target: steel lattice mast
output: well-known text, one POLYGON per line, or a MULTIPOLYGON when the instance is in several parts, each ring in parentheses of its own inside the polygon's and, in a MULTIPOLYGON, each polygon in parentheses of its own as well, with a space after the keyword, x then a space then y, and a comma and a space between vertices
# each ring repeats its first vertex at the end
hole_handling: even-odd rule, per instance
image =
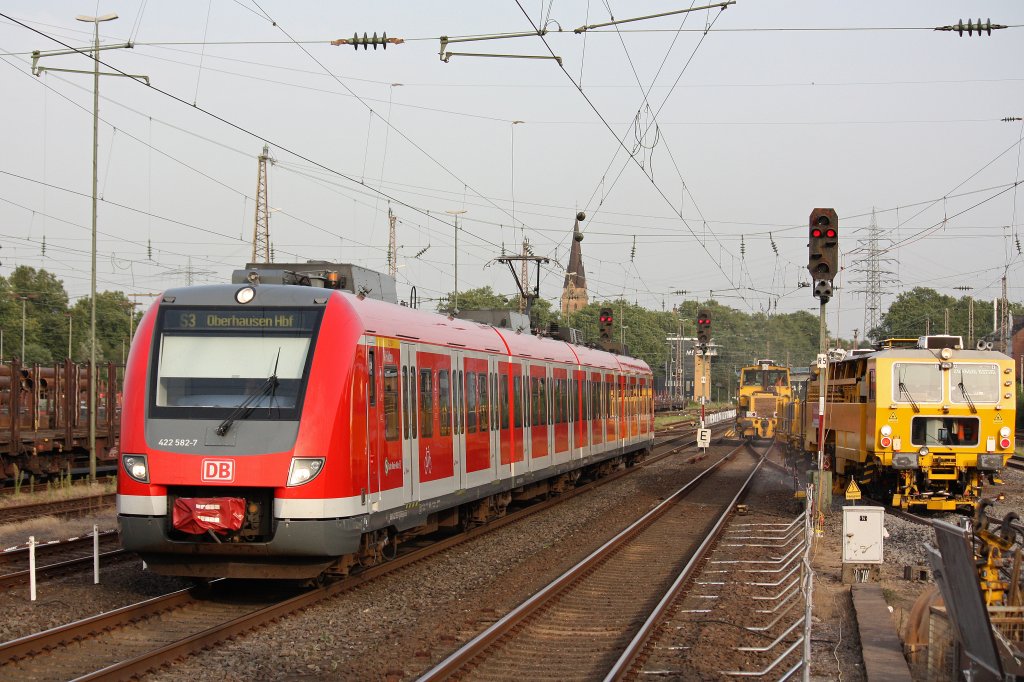
POLYGON ((865 300, 863 330, 866 341, 880 324, 882 295, 893 293, 883 283, 883 278, 890 278, 896 275, 890 270, 886 269, 894 260, 883 255, 887 252, 880 245, 880 229, 877 223, 875 211, 873 209, 867 237, 858 241, 858 250, 862 255, 853 264, 855 273, 861 278, 852 281, 861 287, 853 292, 863 294, 865 300))
POLYGON ((267 164, 270 159, 268 146, 264 145, 263 152, 258 158, 258 175, 256 197, 255 219, 251 258, 251 263, 271 263, 269 227, 269 215, 267 184, 267 164))

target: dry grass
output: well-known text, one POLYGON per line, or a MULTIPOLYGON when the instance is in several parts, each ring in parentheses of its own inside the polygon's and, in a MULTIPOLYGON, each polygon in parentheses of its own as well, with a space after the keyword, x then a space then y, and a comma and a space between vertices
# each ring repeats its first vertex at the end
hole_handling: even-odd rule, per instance
POLYGON ((27 544, 29 536, 34 536, 37 543, 65 539, 91 533, 94 525, 98 525, 100 532, 116 528, 116 513, 113 509, 87 517, 81 517, 70 519, 60 519, 50 516, 41 517, 15 523, 0 525, 0 552, 5 548, 27 544))
MULTIPOLYGON (((116 492, 116 480, 112 478, 107 478, 94 483, 76 482, 72 485, 61 485, 58 481, 48 490, 32 492, 24 492, 0 497, 0 509, 16 506, 79 498, 116 492)), ((0 523, 2 523, 2 514, 0 514, 0 523)), ((26 491, 29 486, 25 486, 26 491)))

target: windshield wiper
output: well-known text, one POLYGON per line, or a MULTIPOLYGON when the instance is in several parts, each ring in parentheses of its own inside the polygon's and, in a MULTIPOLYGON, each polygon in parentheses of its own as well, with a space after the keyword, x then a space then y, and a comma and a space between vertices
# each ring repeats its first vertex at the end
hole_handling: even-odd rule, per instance
POLYGON ((237 419, 246 419, 256 407, 259 400, 270 393, 271 399, 271 405, 278 385, 277 371, 280 355, 280 347, 274 368, 270 376, 251 394, 230 413, 216 428, 217 435, 222 436, 226 434, 237 419))
POLYGON ((910 402, 915 413, 920 411, 919 407, 907 388, 904 382, 902 380, 897 384, 901 395, 906 395, 906 396, 910 402))
POLYGON ((967 402, 972 413, 978 413, 974 403, 965 387, 963 380, 963 374, 961 370, 960 381, 958 386, 963 396, 967 402))

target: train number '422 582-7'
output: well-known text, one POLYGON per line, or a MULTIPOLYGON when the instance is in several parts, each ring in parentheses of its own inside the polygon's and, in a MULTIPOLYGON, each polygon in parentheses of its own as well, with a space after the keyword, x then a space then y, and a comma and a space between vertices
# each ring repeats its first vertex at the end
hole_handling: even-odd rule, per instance
POLYGON ((195 447, 198 443, 198 439, 178 438, 163 438, 158 441, 158 446, 171 447, 195 447))

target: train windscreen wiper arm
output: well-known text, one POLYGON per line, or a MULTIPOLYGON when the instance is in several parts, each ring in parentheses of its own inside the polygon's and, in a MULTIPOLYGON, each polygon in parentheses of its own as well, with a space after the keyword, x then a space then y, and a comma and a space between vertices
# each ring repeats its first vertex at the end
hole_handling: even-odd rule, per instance
POLYGON ((228 415, 218 426, 216 430, 217 435, 224 436, 238 418, 246 418, 256 406, 255 403, 260 399, 277 388, 278 382, 277 375, 272 373, 257 390, 251 394, 228 415))
POLYGON ((961 371, 960 383, 959 381, 958 387, 967 402, 972 413, 977 413, 976 407, 967 390, 963 381, 963 375, 961 371))
POLYGON ((280 355, 280 348, 274 368, 271 374, 256 391, 251 394, 228 415, 218 426, 216 430, 217 435, 224 436, 238 418, 246 418, 256 406, 256 402, 264 396, 271 394, 271 404, 278 385, 277 371, 280 355))
POLYGON ((910 393, 903 381, 900 381, 898 385, 901 395, 905 394, 910 402, 915 413, 920 412, 920 410, 916 402, 910 393))

